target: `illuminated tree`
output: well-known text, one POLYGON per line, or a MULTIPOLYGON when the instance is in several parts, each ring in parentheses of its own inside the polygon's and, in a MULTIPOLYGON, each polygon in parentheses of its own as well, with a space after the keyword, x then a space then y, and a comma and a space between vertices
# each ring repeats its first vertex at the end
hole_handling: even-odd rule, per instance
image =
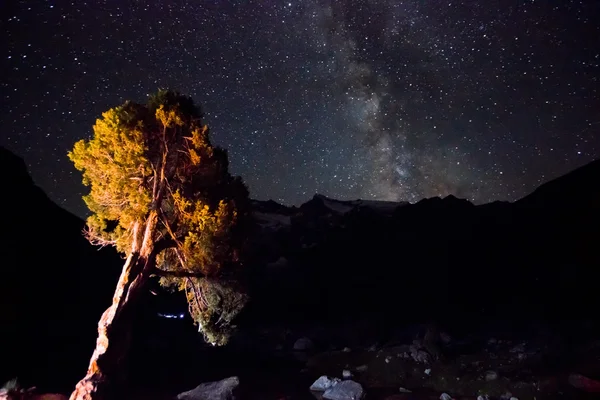
POLYGON ((241 262, 239 253, 248 212, 248 191, 241 178, 231 176, 228 171, 228 159, 226 151, 210 144, 208 128, 201 122, 202 114, 190 98, 171 91, 160 91, 145 105, 128 102, 105 112, 94 124, 92 139, 78 141, 68 156, 78 170, 83 172, 83 183, 91 189, 84 199, 92 214, 87 221, 86 237, 95 245, 114 246, 127 256, 114 295, 112 305, 104 312, 98 325, 98 339, 86 376, 77 385, 70 399, 90 399, 111 398, 108 392, 109 382, 116 379, 116 371, 129 346, 130 326, 136 303, 152 275, 160 276, 163 285, 185 291, 191 315, 207 339, 214 344, 225 344, 232 327, 232 320, 245 304, 245 295, 233 284, 241 262))

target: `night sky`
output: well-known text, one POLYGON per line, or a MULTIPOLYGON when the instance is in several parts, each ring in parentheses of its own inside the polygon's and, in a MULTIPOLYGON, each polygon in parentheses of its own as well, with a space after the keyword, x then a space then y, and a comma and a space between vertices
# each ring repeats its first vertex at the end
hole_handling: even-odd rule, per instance
POLYGON ((253 197, 298 205, 318 193, 341 199, 417 200, 424 197, 452 194, 478 202, 519 199, 541 183, 600 157, 600 1, 406 0, 181 1, 7 1, 1 1, 1 124, 0 143, 25 159, 36 182, 59 204, 81 216, 86 214, 80 175, 65 156, 76 140, 90 136, 95 119, 104 111, 129 99, 140 102, 159 88, 170 88, 192 96, 204 109, 214 142, 229 149, 232 173, 244 176, 253 197))

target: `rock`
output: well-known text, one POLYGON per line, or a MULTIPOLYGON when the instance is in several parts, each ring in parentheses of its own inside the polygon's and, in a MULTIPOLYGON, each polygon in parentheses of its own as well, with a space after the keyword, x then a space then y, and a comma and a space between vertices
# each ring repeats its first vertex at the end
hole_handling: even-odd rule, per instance
POLYGON ((498 374, 494 371, 487 371, 485 375, 485 381, 489 382, 492 381, 496 380, 498 378, 498 374))
POLYGON ((452 400, 452 398, 449 394, 445 393, 442 393, 440 396, 440 400, 452 400))
POLYGON ((234 391, 239 385, 239 377, 230 377, 220 381, 204 383, 191 390, 178 394, 176 398, 179 400, 235 400, 234 391))
POLYGON ((510 400, 520 400, 518 398, 513 396, 513 397, 510 398, 510 400))
POLYGON ((367 365, 362 365, 357 367, 356 366, 356 371, 361 372, 367 371, 368 367, 367 365))
POLYGON ((444 332, 441 332, 440 335, 440 339, 442 342, 443 343, 447 345, 452 341, 452 339, 450 335, 444 332))
POLYGON ((21 388, 16 380, 13 380, 6 383, 4 387, 0 388, 0 400, 14 400, 18 399, 25 400, 69 400, 65 395, 52 393, 36 394, 36 388, 34 387, 27 389, 21 388))
POLYGON ((352 376, 352 374, 350 370, 343 370, 342 373, 342 377, 345 379, 350 379, 352 376))
POLYGON ((340 379, 336 378, 330 378, 324 375, 320 377, 310 386, 310 391, 323 391, 323 392, 331 388, 336 385, 340 382, 340 379))
POLYGON ((479 395, 477 398, 477 400, 489 400, 489 399, 488 395, 479 395))
POLYGON ((386 356, 385 361, 386 363, 390 363, 390 362, 392 358, 391 356, 386 356))
POLYGON ((306 337, 302 337, 295 342, 293 348, 294 351, 310 351, 314 348, 314 344, 313 343, 310 339, 306 337))
POLYGON ((594 380, 579 374, 569 374, 568 381, 571 386, 589 393, 600 393, 600 381, 594 380))
POLYGON ((511 353, 524 353, 525 351, 525 343, 521 343, 513 347, 508 351, 511 353))
POLYGON ((273 262, 266 264, 266 267, 269 268, 274 268, 272 269, 287 267, 289 263, 288 264, 288 260, 284 257, 282 255, 279 259, 274 262, 273 262))
POLYGON ((418 341, 414 341, 412 345, 409 346, 409 349, 410 355, 415 362, 420 363, 429 363, 430 361, 430 354, 427 352, 421 349, 421 348, 418 341))
POLYGON ((411 393, 413 392, 405 388, 401 387, 399 389, 400 393, 411 393))
POLYGON ((506 393, 500 396, 500 400, 509 400, 513 397, 511 392, 506 392, 506 393))
POLYGON ((424 373, 427 375, 430 375, 431 374, 431 370, 432 369, 429 368, 425 369, 424 373))
POLYGON ((344 347, 342 351, 345 352, 351 352, 351 349, 348 347, 344 347))
POLYGON ((323 398, 329 400, 361 400, 364 395, 364 390, 360 384, 351 380, 346 380, 339 383, 327 390, 323 393, 323 398))
POLYGON ((428 364, 430 361, 430 356, 428 352, 421 350, 419 350, 414 353, 411 353, 411 356, 415 362, 420 363, 428 364))

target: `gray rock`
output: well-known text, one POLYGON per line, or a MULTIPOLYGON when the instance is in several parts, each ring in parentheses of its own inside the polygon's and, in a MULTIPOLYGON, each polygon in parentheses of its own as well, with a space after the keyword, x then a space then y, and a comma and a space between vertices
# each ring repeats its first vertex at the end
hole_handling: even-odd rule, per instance
POLYGON ((513 347, 508 351, 511 353, 521 353, 525 352, 526 343, 521 343, 513 347))
POLYGON ((340 379, 336 378, 330 378, 324 375, 320 377, 310 386, 310 391, 325 391, 331 388, 336 385, 340 382, 340 379))
POLYGON ((363 372, 367 370, 368 368, 368 366, 366 365, 361 365, 356 367, 356 371, 361 372, 363 372))
POLYGON ((285 257, 281 256, 277 261, 269 263, 265 266, 268 268, 272 268, 274 269, 286 267, 289 265, 288 261, 285 257))
POLYGON ((314 348, 314 344, 313 343, 310 339, 306 337, 302 337, 295 342, 293 348, 294 351, 310 351, 314 348))
POLYGON ((445 393, 442 393, 440 396, 440 400, 452 400, 452 398, 449 394, 445 393))
POLYGON ((178 394, 176 398, 179 400, 235 400, 234 391, 239 385, 239 377, 230 377, 220 381, 204 383, 191 390, 178 394))
POLYGON ((440 338, 443 343, 447 345, 448 343, 449 345, 452 340, 452 339, 450 335, 444 332, 441 332, 440 334, 440 338))
POLYGON ((339 383, 327 390, 323 393, 323 398, 329 400, 361 400, 364 396, 364 390, 360 384, 351 380, 347 380, 339 383))
POLYGON ((413 392, 405 388, 401 387, 399 389, 400 394, 401 393, 411 393, 413 392))
POLYGON ((411 355, 414 361, 418 363, 428 364, 430 361, 430 356, 427 352, 422 350, 418 350, 416 353, 412 353, 411 355))
POLYGON ((352 372, 349 370, 343 370, 342 373, 342 377, 345 379, 350 379, 352 376, 352 372))
POLYGON ((498 378, 498 374, 494 371, 487 371, 485 375, 485 380, 488 382, 496 380, 498 378))
POLYGON ((410 355, 413 360, 418 363, 428 364, 430 361, 430 357, 429 353, 421 349, 417 344, 414 344, 409 346, 410 355))

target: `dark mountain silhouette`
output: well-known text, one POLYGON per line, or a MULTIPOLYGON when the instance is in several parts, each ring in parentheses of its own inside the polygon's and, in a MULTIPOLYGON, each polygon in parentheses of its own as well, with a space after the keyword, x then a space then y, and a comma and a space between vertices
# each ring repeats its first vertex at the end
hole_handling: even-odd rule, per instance
POLYGON ((110 301, 122 262, 112 249, 99 250, 89 244, 82 235, 84 221, 56 205, 34 183, 29 175, 24 161, 0 146, 0 169, 4 175, 5 189, 0 197, 0 208, 3 214, 0 235, 0 314, 2 318, 0 340, 3 346, 0 379, 4 381, 15 377, 57 390, 64 385, 70 385, 84 373, 95 342, 97 320, 110 301))
POLYGON ((591 317, 598 309, 596 270, 600 264, 600 254, 596 250, 600 235, 600 161, 596 161, 564 176, 543 185, 530 195, 514 203, 498 202, 476 206, 468 201, 454 197, 423 199, 415 204, 334 200, 318 195, 300 207, 281 213, 281 205, 273 206, 271 214, 263 207, 261 221, 274 221, 268 235, 262 234, 262 262, 257 262, 257 269, 271 261, 280 268, 264 267, 262 273, 255 273, 253 303, 248 309, 248 319, 252 320, 259 316, 288 323, 308 318, 317 321, 366 319, 383 332, 399 324, 432 320, 468 329, 487 319, 502 318, 518 323, 523 321, 542 320, 564 325, 564 321, 591 317), (284 214, 289 222, 282 224, 284 214))
POLYGON ((596 160, 560 177, 543 184, 532 193, 517 202, 522 206, 530 207, 547 208, 552 207, 557 208, 561 207, 570 209, 570 211, 576 211, 584 209, 588 207, 597 207, 600 196, 600 189, 597 183, 600 175, 600 160, 596 160))
MULTIPOLYGON (((335 322, 346 323, 365 322, 367 334, 382 341, 399 326, 431 320, 459 330, 469 330, 489 319, 509 320, 518 328, 518 322, 536 320, 555 321, 558 326, 568 327, 565 321, 588 318, 598 312, 596 270, 600 264, 600 252, 596 251, 600 233, 600 161, 596 161, 544 185, 516 203, 498 202, 477 206, 452 196, 422 200, 414 204, 356 200, 347 202, 318 195, 299 207, 287 207, 275 202, 254 201, 255 231, 250 238, 251 257, 246 266, 251 301, 239 321, 241 330, 263 325, 304 326, 335 322)), ((85 370, 96 336, 96 322, 109 303, 123 261, 110 249, 95 249, 80 235, 85 222, 52 203, 32 181, 22 160, 0 147, 0 166, 9 182, 0 200, 3 212, 0 246, 1 269, 0 302, 3 319, 0 338, 5 345, 0 380, 18 376, 51 389, 62 383, 69 389, 85 370)), ((186 312, 185 300, 151 295, 141 315, 139 334, 150 337, 153 331, 142 326, 160 304, 186 312)), ((140 372, 145 380, 152 367, 148 362, 148 369, 140 372)))

